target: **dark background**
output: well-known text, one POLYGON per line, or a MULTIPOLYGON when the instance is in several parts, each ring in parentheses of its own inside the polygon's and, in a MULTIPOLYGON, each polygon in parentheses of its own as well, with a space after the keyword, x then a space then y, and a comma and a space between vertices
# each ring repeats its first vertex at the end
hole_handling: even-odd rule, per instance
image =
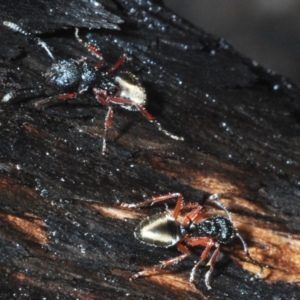
POLYGON ((182 0, 164 0, 165 4, 174 11, 197 26, 215 35, 226 39, 238 50, 264 66, 264 67, 269 68, 275 72, 292 78, 296 83, 300 84, 300 65, 299 61, 300 45, 300 21, 299 17, 300 11, 300 3, 296 0, 288 0, 284 1, 278 0, 267 1, 263 0, 246 0, 242 1, 228 0, 224 1, 220 0, 202 1, 194 0, 185 1, 184 6, 182 0))

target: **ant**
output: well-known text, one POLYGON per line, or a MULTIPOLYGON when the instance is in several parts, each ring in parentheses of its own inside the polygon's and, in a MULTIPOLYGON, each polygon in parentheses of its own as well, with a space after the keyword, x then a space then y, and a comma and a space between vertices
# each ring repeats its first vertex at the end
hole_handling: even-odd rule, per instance
POLYGON ((151 246, 167 248, 175 245, 182 254, 176 257, 162 262, 158 265, 145 269, 132 276, 131 279, 135 279, 142 276, 149 276, 156 273, 162 268, 175 264, 192 255, 188 247, 205 247, 198 261, 191 270, 189 281, 194 282, 195 273, 199 266, 205 262, 208 258, 210 252, 213 248, 214 250, 207 264, 209 268, 205 275, 205 282, 207 289, 211 289, 210 278, 219 254, 221 245, 230 243, 236 236, 241 241, 245 254, 252 263, 258 266, 260 270, 253 278, 260 278, 263 271, 263 266, 251 257, 246 243, 233 224, 231 216, 228 210, 220 201, 222 194, 213 194, 207 199, 212 201, 225 212, 227 217, 219 216, 205 218, 207 210, 198 204, 194 203, 184 204, 183 197, 180 193, 172 193, 167 195, 156 197, 142 202, 138 204, 122 204, 123 207, 132 208, 139 208, 153 205, 155 203, 159 203, 174 198, 178 199, 175 207, 173 211, 166 209, 166 211, 153 215, 141 221, 134 231, 135 238, 141 242, 151 246), (179 214, 184 210, 189 210, 189 212, 179 220, 179 214))
POLYGON ((45 85, 37 89, 26 89, 8 92, 2 99, 2 102, 7 102, 12 99, 21 98, 27 98, 47 95, 49 97, 34 104, 36 108, 49 102, 56 102, 64 101, 76 98, 91 89, 98 103, 106 107, 108 111, 105 118, 102 151, 102 156, 106 152, 106 135, 107 131, 111 125, 113 116, 113 105, 118 105, 128 110, 138 111, 150 122, 155 124, 158 129, 171 138, 177 140, 184 140, 184 138, 174 135, 162 128, 161 124, 145 109, 147 99, 146 92, 136 76, 129 72, 123 72, 116 76, 115 73, 123 63, 127 61, 126 56, 121 57, 110 69, 104 68, 104 59, 99 49, 83 41, 79 36, 79 31, 77 27, 75 30, 75 39, 81 44, 98 60, 96 65, 91 65, 86 57, 78 59, 56 60, 50 49, 45 42, 31 33, 26 31, 18 25, 8 21, 4 21, 3 25, 14 31, 24 35, 44 49, 53 62, 49 69, 45 72, 45 85), (49 86, 56 90, 56 94, 47 92, 45 88, 49 86))

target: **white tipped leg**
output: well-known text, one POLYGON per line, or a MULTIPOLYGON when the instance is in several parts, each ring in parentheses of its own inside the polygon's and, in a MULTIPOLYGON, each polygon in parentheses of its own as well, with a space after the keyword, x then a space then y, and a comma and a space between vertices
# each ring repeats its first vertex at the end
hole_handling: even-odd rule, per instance
POLYGON ((106 149, 106 135, 107 131, 111 125, 112 120, 113 116, 113 111, 111 107, 109 105, 108 110, 105 120, 105 127, 103 137, 102 154, 103 155, 105 155, 106 149))
POLYGON ((213 269, 212 267, 206 272, 205 277, 205 284, 208 290, 211 290, 212 289, 210 283, 210 277, 212 273, 213 269))
POLYGON ((161 124, 156 120, 150 120, 150 122, 154 123, 158 129, 158 130, 162 132, 167 136, 168 136, 173 139, 175 140, 184 141, 184 138, 182 137, 177 136, 162 128, 161 124))
POLYGON ((203 261, 198 261, 193 268, 190 274, 190 276, 189 281, 192 282, 194 281, 195 273, 197 269, 198 269, 202 262, 203 261))
POLYGON ((7 102, 16 97, 17 93, 16 95, 16 92, 12 91, 13 92, 10 92, 5 95, 4 96, 1 101, 1 102, 5 102, 3 103, 7 102))

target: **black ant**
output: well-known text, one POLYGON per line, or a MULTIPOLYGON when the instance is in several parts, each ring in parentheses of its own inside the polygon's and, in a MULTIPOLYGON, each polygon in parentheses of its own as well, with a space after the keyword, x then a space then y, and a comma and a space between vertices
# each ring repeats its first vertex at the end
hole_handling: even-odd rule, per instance
POLYGON ((65 60, 61 60, 57 61, 45 42, 31 33, 26 31, 18 25, 4 20, 3 24, 12 30, 22 34, 28 37, 45 50, 53 62, 45 74, 46 81, 45 82, 46 86, 51 86, 55 88, 56 93, 49 94, 44 86, 37 89, 26 89, 9 92, 2 98, 2 102, 6 102, 16 98, 26 98, 46 95, 48 98, 35 103, 35 108, 52 101, 63 101, 73 99, 92 89, 94 95, 99 104, 106 106, 108 110, 105 120, 103 139, 102 154, 104 154, 106 149, 106 133, 112 122, 113 112, 112 105, 118 105, 126 109, 138 111, 149 121, 155 124, 159 130, 168 136, 176 140, 184 140, 183 138, 174 135, 162 128, 161 124, 145 109, 147 99, 145 90, 135 75, 129 72, 123 72, 118 75, 114 75, 115 71, 127 60, 125 56, 121 57, 110 69, 103 69, 104 62, 102 54, 98 48, 83 41, 79 36, 79 31, 77 27, 75 30, 75 38, 81 44, 93 55, 99 60, 95 65, 88 64, 88 58, 84 57, 76 60, 72 58, 65 60), (75 92, 68 92, 71 90, 78 90, 75 92))
POLYGON ((158 265, 143 270, 132 276, 131 279, 135 279, 142 276, 149 276, 156 273, 162 268, 175 264, 188 257, 192 254, 188 247, 205 247, 198 261, 194 266, 190 274, 189 282, 193 282, 196 270, 208 257, 211 250, 215 249, 209 259, 207 265, 209 269, 206 273, 205 278, 205 282, 207 289, 211 289, 210 282, 210 278, 219 254, 221 245, 230 243, 235 237, 239 238, 243 246, 245 254, 252 263, 258 266, 260 270, 253 278, 261 277, 263 270, 262 265, 251 257, 246 243, 233 224, 230 214, 224 205, 220 202, 221 194, 213 194, 207 200, 211 200, 226 213, 227 217, 220 216, 205 218, 207 212, 205 208, 195 203, 184 204, 181 193, 173 193, 167 195, 156 197, 137 204, 122 204, 123 207, 134 208, 145 207, 174 198, 178 198, 176 205, 173 211, 168 210, 151 216, 141 221, 134 231, 135 237, 140 241, 151 246, 168 248, 175 245, 182 254, 176 257, 162 262, 158 265), (191 210, 179 221, 179 215, 182 210, 191 210))

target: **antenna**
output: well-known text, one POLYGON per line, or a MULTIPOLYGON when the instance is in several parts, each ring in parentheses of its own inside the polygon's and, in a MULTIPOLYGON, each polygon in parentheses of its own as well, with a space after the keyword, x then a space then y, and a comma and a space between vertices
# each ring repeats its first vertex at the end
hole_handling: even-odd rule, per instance
POLYGON ((17 32, 26 36, 37 43, 37 45, 38 45, 44 49, 52 60, 55 62, 56 60, 54 57, 47 44, 39 38, 35 36, 30 32, 25 31, 25 30, 18 25, 14 23, 8 21, 4 21, 3 24, 5 26, 16 32, 17 32))

